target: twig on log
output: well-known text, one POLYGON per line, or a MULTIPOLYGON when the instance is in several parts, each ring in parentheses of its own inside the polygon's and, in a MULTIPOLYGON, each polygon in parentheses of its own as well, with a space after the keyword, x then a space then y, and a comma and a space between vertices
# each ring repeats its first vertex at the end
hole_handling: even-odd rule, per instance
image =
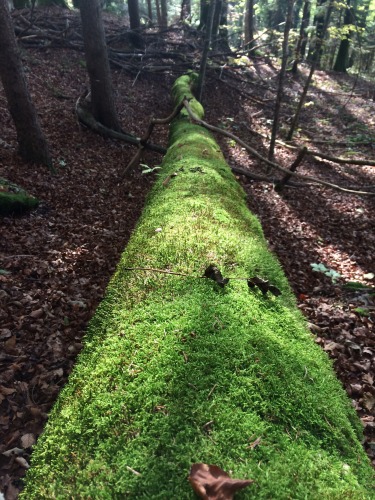
POLYGON ((261 155, 253 148, 236 136, 231 133, 209 124, 197 117, 191 109, 187 100, 184 98, 184 105, 191 119, 202 126, 208 129, 230 138, 234 140, 253 155, 263 162, 278 170, 296 177, 329 187, 341 191, 353 194, 374 196, 375 194, 365 191, 360 191, 348 189, 313 177, 304 175, 297 172, 291 172, 287 169, 274 162, 269 160, 261 155))

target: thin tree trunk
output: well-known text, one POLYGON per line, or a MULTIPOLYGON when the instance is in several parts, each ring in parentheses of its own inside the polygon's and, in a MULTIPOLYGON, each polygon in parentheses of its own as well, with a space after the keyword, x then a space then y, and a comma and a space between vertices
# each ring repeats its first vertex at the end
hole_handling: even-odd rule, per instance
POLYGON ((191 18, 191 0, 182 0, 181 7, 181 9, 180 20, 183 21, 191 18))
MULTIPOLYGON (((337 72, 341 72, 345 73, 348 67, 351 32, 349 31, 341 41, 340 44, 333 70, 337 72)), ((345 12, 343 26, 347 26, 352 24, 354 20, 352 10, 350 4, 350 0, 347 0, 347 6, 345 12)))
POLYGON ((295 57, 292 68, 291 73, 296 74, 298 69, 298 65, 304 55, 306 47, 307 37, 306 32, 306 28, 308 27, 310 19, 310 15, 311 5, 310 0, 305 0, 302 17, 299 36, 296 47, 295 52, 295 57), (302 48, 304 43, 304 49, 302 48))
POLYGON ((168 22, 167 5, 167 0, 160 0, 161 12, 161 26, 164 28, 168 26, 168 22))
POLYGON ((80 0, 80 10, 87 68, 90 80, 91 94, 91 103, 93 116, 101 123, 107 127, 117 131, 121 130, 115 107, 109 63, 99 0, 80 0))
POLYGON ((158 25, 160 26, 162 25, 162 21, 160 5, 160 0, 155 0, 157 16, 158 25))
POLYGON ((152 21, 153 19, 152 5, 151 0, 147 0, 147 5, 149 21, 152 21))
POLYGON ((140 25, 139 5, 138 0, 128 0, 128 6, 129 16, 130 26, 131 30, 139 30, 140 26, 140 25))
POLYGON ((201 30, 206 27, 206 26, 208 22, 209 9, 210 5, 210 0, 200 0, 200 21, 198 29, 201 30))
POLYGON ((280 110, 283 94, 283 87, 287 63, 288 57, 288 48, 289 34, 292 23, 294 0, 288 0, 287 9, 287 15, 286 19, 284 32, 283 45, 282 49, 283 51, 281 68, 279 74, 278 89, 275 106, 274 117, 270 145, 269 152, 268 156, 269 160, 273 160, 274 154, 274 150, 277 134, 279 123, 279 116, 280 110))
POLYGON ((323 24, 323 28, 320 32, 320 36, 317 38, 315 48, 313 59, 310 70, 309 74, 304 87, 289 131, 287 136, 287 140, 292 140, 294 132, 298 124, 299 120, 299 116, 307 94, 314 72, 318 65, 320 61, 320 57, 325 34, 327 30, 331 14, 333 7, 333 0, 330 0, 326 14, 325 20, 323 24))
POLYGON ((244 22, 245 47, 248 52, 249 57, 253 56, 252 48, 254 47, 254 30, 255 32, 254 23, 254 0, 246 0, 244 22))
POLYGON ((14 30, 8 7, 7 0, 0 0, 0 77, 3 85, 9 108, 16 129, 20 155, 25 161, 30 162, 40 163, 51 166, 51 160, 46 140, 41 129, 38 117, 29 93, 15 37, 14 30))
POLYGON ((200 67, 198 82, 197 87, 197 97, 198 101, 202 102, 202 97, 205 78, 206 70, 208 55, 210 47, 212 30, 213 19, 215 10, 216 0, 210 0, 210 4, 209 9, 206 29, 205 38, 200 67))

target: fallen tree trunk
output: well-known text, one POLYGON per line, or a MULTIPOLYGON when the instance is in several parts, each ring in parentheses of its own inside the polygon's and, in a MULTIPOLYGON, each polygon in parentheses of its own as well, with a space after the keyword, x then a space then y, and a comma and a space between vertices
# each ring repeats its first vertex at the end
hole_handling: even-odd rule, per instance
MULTIPOLYGON (((35 448, 22 499, 59 498, 192 498, 187 476, 193 462, 216 464, 239 478, 256 480, 247 489, 249 497, 258 499, 305 498, 371 498, 372 469, 360 443, 361 427, 348 398, 336 378, 326 354, 313 342, 281 267, 268 249, 258 219, 247 210, 244 194, 227 165, 219 148, 209 131, 190 121, 185 109, 171 124, 170 143, 159 177, 140 220, 87 332, 84 349, 50 416, 46 429, 35 448)), ((186 96, 191 98, 190 105, 196 115, 203 118, 203 109, 189 91, 194 76, 183 76, 176 81, 173 91, 175 106, 186 96)))

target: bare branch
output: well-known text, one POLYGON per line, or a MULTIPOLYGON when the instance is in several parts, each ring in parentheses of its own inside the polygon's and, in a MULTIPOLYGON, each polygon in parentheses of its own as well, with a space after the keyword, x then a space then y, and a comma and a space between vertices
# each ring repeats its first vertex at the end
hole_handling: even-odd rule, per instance
POLYGON ((291 172, 287 169, 274 162, 269 160, 261 155, 253 148, 236 136, 231 133, 209 124, 197 117, 191 109, 187 100, 183 100, 185 108, 186 108, 191 119, 202 126, 208 129, 230 138, 234 140, 254 156, 263 162, 276 169, 290 175, 319 184, 329 187, 333 189, 353 194, 375 196, 375 193, 371 193, 366 191, 360 191, 348 189, 313 177, 300 174, 296 172, 291 172))

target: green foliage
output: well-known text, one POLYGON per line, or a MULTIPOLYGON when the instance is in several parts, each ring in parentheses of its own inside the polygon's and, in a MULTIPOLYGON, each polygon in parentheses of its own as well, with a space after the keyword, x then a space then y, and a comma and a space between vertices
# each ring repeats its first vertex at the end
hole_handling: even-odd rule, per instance
POLYGON ((310 265, 315 272, 320 272, 322 273, 331 279, 333 283, 336 283, 337 281, 341 276, 341 274, 337 272, 332 269, 327 268, 324 264, 320 263, 319 264, 315 263, 311 263, 310 265))
MULTIPOLYGON (((85 347, 51 414, 47 426, 34 451, 25 489, 20 496, 25 499, 101 498, 106 499, 188 499, 194 497, 186 478, 193 462, 214 463, 238 477, 255 479, 250 495, 258 499, 308 498, 331 499, 371 499, 371 468, 360 444, 361 426, 323 351, 313 342, 280 266, 269 251, 258 220, 247 210, 244 193, 228 168, 217 144, 209 132, 190 122, 182 113, 171 125, 170 144, 157 180, 138 225, 123 255, 105 296, 91 323, 85 339, 85 347), (278 297, 252 292, 245 281, 232 279, 223 289, 214 280, 201 278, 209 264, 215 264, 224 276, 237 277, 260 275, 278 287, 283 293, 278 297), (130 268, 170 269, 190 276, 177 276, 130 268), (262 442, 253 450, 250 445, 259 436, 262 442), (163 181, 175 172, 179 172, 166 186, 163 181)), ((192 98, 189 77, 181 77, 174 86, 175 103, 185 95, 192 98)), ((196 112, 204 113, 199 104, 193 101, 196 112)))

